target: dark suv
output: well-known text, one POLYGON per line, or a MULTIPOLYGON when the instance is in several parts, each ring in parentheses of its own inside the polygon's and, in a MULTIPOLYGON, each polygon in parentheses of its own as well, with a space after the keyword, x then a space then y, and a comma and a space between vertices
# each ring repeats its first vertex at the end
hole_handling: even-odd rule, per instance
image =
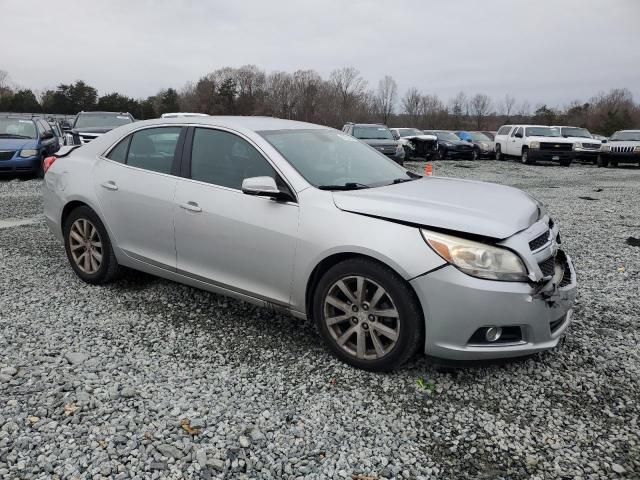
POLYGON ((99 136, 115 128, 135 121, 132 115, 128 113, 114 112, 81 112, 76 115, 70 130, 66 130, 65 139, 65 145, 82 145, 87 143, 99 136))
POLYGON ((403 145, 393 137, 392 133, 386 125, 375 124, 347 123, 342 129, 343 132, 361 140, 382 153, 395 161, 401 165, 404 163, 405 153, 403 145))

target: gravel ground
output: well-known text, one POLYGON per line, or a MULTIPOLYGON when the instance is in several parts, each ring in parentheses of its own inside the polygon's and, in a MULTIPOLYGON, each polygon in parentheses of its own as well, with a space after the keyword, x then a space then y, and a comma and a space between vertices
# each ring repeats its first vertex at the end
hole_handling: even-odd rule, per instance
POLYGON ((135 272, 107 287, 91 287, 79 281, 68 266, 62 247, 52 238, 41 219, 40 180, 0 182, 0 478, 344 478, 351 479, 414 478, 462 479, 640 478, 640 348, 640 247, 627 244, 628 237, 640 238, 640 168, 599 169, 578 165, 569 168, 486 162, 436 162, 436 174, 486 180, 521 187, 545 202, 562 229, 563 238, 579 273, 579 296, 574 322, 561 348, 523 360, 446 371, 421 356, 392 374, 373 374, 349 368, 330 357, 310 324, 242 303, 135 272))

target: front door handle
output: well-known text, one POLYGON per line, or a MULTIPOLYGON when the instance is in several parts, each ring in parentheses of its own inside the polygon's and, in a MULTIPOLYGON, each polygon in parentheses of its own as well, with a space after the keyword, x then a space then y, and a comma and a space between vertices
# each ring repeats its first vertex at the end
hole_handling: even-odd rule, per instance
POLYGON ((118 190, 118 186, 116 185, 114 181, 108 181, 103 183, 102 182, 101 186, 106 189, 114 191, 118 190))
POLYGON ((186 210, 194 212, 202 212, 202 209, 196 202, 191 201, 184 203, 180 204, 180 207, 186 210))

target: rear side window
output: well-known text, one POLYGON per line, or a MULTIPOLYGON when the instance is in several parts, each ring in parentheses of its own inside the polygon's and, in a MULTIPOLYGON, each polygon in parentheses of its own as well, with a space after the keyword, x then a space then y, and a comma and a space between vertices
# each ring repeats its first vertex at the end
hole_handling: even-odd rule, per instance
POLYGON ((106 157, 114 161, 121 163, 125 163, 126 161, 127 152, 131 138, 131 134, 124 139, 119 142, 109 153, 106 157))
POLYGON ((512 127, 510 126, 503 126, 498 130, 497 135, 507 135, 512 127))
POLYGON ((259 152, 245 140, 232 133, 213 129, 195 128, 191 156, 191 179, 235 189, 241 189, 242 181, 246 178, 262 176, 269 176, 277 180, 278 176, 273 168, 259 152))
POLYGON ((136 132, 132 135, 127 158, 127 165, 151 171, 168 174, 171 173, 176 149, 181 130, 181 127, 160 127, 146 129, 136 132))

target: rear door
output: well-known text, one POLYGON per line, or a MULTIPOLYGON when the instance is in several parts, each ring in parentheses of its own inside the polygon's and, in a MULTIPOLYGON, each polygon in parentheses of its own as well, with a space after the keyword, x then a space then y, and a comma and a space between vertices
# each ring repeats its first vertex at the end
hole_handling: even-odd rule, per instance
POLYGON ((243 194, 241 190, 242 179, 267 175, 275 178, 280 189, 292 192, 281 176, 259 150, 246 139, 233 132, 220 129, 198 127, 192 129, 185 150, 186 169, 177 184, 175 202, 177 207, 175 219, 178 268, 180 273, 223 288, 229 289, 287 307, 290 301, 292 274, 295 256, 299 209, 294 201, 281 202, 264 197, 243 194))
POLYGON ((138 260, 175 271, 176 260, 173 217, 174 213, 174 201, 179 159, 186 129, 179 126, 147 128, 134 132, 123 139, 98 162, 94 171, 94 186, 103 215, 115 243, 128 255, 138 260))
POLYGON ((507 145, 507 155, 520 156, 521 154, 522 146, 523 142, 523 138, 516 137, 517 134, 524 136, 524 131, 523 127, 514 128, 509 137, 507 145))

